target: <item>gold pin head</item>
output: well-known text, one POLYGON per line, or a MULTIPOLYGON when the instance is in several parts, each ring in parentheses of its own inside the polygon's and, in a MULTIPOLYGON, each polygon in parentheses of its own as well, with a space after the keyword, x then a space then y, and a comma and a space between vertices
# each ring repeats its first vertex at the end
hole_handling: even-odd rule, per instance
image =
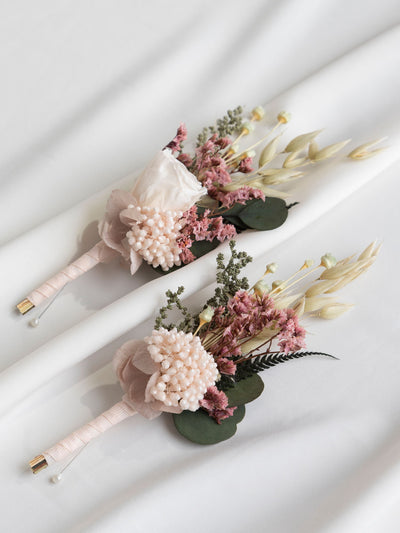
POLYGON ((47 461, 43 455, 39 455, 29 462, 29 465, 34 475, 35 474, 36 474, 47 467, 48 465, 47 461))
POLYGON ((25 314, 29 311, 35 307, 34 305, 29 299, 25 298, 24 300, 17 304, 17 306, 16 306, 19 312, 24 315, 25 314))

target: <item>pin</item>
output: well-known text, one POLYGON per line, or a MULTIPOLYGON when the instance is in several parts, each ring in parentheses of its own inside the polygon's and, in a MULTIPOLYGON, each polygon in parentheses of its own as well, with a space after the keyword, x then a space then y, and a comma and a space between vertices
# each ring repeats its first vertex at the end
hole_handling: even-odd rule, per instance
POLYGON ((50 480, 53 484, 56 484, 62 481, 63 477, 62 474, 80 454, 84 449, 87 445, 89 443, 87 443, 83 446, 79 449, 79 450, 65 466, 56 474, 51 477, 50 480))
POLYGON ((60 295, 63 290, 65 286, 63 286, 56 294, 53 298, 49 303, 37 317, 29 321, 29 325, 33 328, 39 327, 40 319, 49 308, 54 302, 59 295, 60 295))

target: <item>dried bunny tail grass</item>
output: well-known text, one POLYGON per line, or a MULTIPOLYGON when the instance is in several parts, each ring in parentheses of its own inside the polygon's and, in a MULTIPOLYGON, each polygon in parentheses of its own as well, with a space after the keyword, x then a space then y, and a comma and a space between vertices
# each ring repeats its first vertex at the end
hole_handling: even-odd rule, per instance
POLYGON ((347 140, 332 144, 314 152, 315 151, 309 149, 309 156, 311 160, 315 162, 325 160, 332 157, 349 143, 351 139, 347 139, 347 140), (310 151, 312 152, 310 156, 310 151))
POLYGON ((320 129, 322 130, 318 130, 300 135, 291 140, 284 150, 285 153, 299 152, 306 148, 310 142, 312 142, 316 136, 320 134, 324 130, 320 129))
POLYGON ((317 316, 326 320, 329 320, 337 318, 346 312, 354 306, 353 304, 347 304, 338 302, 334 302, 336 303, 329 304, 323 307, 318 311, 317 316))
POLYGON ((387 149, 387 147, 384 147, 373 150, 369 150, 369 149, 386 140, 387 136, 370 142, 361 145, 357 147, 350 152, 347 157, 354 160, 361 160, 369 158, 374 156, 383 151, 387 149))
POLYGON ((369 268, 375 261, 381 245, 374 241, 366 247, 364 251, 354 260, 354 255, 348 257, 340 261, 330 268, 326 268, 319 278, 313 282, 305 293, 304 313, 316 313, 319 317, 327 319, 336 318, 351 308, 352 304, 346 304, 335 301, 332 297, 324 296, 336 292, 344 287, 369 269, 369 268))

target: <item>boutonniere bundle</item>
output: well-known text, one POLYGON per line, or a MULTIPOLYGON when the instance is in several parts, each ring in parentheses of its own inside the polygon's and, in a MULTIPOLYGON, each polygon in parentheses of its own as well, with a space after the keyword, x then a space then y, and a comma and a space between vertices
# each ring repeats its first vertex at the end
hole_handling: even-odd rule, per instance
MULTIPOLYGON (((91 249, 28 295, 17 307, 22 315, 39 305, 72 281, 99 263, 109 261, 118 256, 129 264, 131 273, 135 273, 143 261, 160 270, 166 272, 191 262, 213 249, 220 243, 247 229, 260 230, 272 230, 285 223, 290 205, 285 204, 286 193, 278 187, 304 175, 304 167, 321 162, 333 156, 346 145, 348 140, 321 148, 315 143, 319 130, 297 136, 281 150, 279 146, 281 134, 276 131, 290 120, 290 114, 283 112, 278 115, 274 126, 263 137, 243 150, 238 146, 254 129, 255 124, 264 118, 264 109, 259 107, 254 108, 247 122, 243 120, 242 108, 238 107, 217 121, 216 125, 204 129, 198 137, 195 149, 190 153, 184 151, 183 144, 187 135, 185 126, 181 124, 174 139, 158 153, 135 182, 132 191, 114 190, 107 203, 105 216, 99 225, 100 241, 91 249), (263 147, 256 163, 254 148, 263 147), (275 137, 266 141, 275 132, 275 137)), ((362 159, 376 153, 367 151, 370 145, 363 145, 348 154, 351 159, 362 159)))
POLYGON ((264 386, 259 373, 274 366, 294 359, 315 355, 334 357, 326 353, 306 351, 306 331, 300 322, 310 316, 333 319, 347 311, 352 305, 339 302, 333 295, 369 268, 376 259, 379 247, 373 242, 356 259, 353 255, 338 262, 331 254, 325 254, 316 267, 311 260, 306 260, 299 270, 285 281, 277 280, 267 284, 268 276, 276 271, 277 264, 268 264, 263 275, 252 287, 241 272, 252 259, 244 252, 238 252, 232 240, 230 244, 231 256, 225 264, 223 254, 218 254, 215 294, 194 314, 181 302, 182 286, 175 292, 167 291, 167 305, 160 309, 153 332, 142 340, 131 340, 124 344, 113 357, 114 368, 124 393, 122 400, 105 412, 31 461, 32 472, 36 473, 51 463, 63 461, 77 452, 90 441, 119 422, 137 413, 149 419, 159 416, 162 412, 173 413, 176 429, 187 439, 200 444, 214 444, 232 437, 245 414, 245 404, 254 400, 262 393, 264 386), (181 320, 168 323, 168 312, 177 309, 182 315, 181 320), (312 282, 305 281, 314 274, 312 282))

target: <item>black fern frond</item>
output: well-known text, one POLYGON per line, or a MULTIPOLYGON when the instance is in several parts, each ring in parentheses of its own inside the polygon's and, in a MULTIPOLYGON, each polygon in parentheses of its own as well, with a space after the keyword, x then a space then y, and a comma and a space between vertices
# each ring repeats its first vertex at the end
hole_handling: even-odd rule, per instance
POLYGON ((239 381, 259 372, 288 361, 308 356, 319 355, 338 359, 333 355, 321 352, 303 351, 296 351, 298 352, 270 354, 267 354, 250 359, 238 364, 234 380, 239 381))
POLYGON ((236 382, 236 381, 233 376, 224 375, 222 374, 220 379, 216 384, 218 389, 222 391, 227 391, 235 386, 236 382))

